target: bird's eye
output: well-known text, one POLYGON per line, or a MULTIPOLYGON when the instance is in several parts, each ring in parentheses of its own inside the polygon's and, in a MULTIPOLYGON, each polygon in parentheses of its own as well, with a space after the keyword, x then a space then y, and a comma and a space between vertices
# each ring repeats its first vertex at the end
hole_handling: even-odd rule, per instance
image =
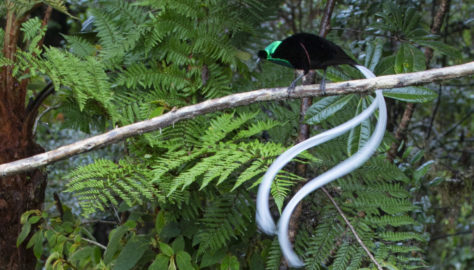
POLYGON ((258 57, 262 59, 267 59, 268 55, 266 51, 262 50, 261 49, 258 53, 258 57))

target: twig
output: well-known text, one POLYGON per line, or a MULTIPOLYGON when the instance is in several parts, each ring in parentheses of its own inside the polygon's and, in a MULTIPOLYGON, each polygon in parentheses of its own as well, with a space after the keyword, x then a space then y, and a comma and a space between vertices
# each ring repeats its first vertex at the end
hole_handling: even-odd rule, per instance
MULTIPOLYGON (((0 177, 11 175, 32 170, 69 157, 121 141, 127 138, 160 129, 174 124, 180 121, 208 113, 246 105, 253 103, 266 101, 281 100, 289 98, 298 98, 322 95, 319 84, 298 86, 288 97, 287 87, 279 88, 269 88, 235 94, 206 101, 174 110, 157 117, 111 130, 105 133, 64 146, 58 148, 54 150, 27 158, 0 165, 0 177)), ((474 74, 474 62, 443 68, 405 74, 382 76, 370 79, 356 80, 326 84, 326 95, 336 95, 360 93, 368 93, 375 89, 384 89, 402 87, 461 77, 474 74)))
POLYGON ((93 240, 82 237, 81 236, 81 240, 83 240, 87 242, 97 246, 105 250, 107 249, 107 247, 93 240))
POLYGON ((105 220, 96 219, 92 220, 88 220, 81 223, 81 225, 92 224, 97 223, 110 224, 114 225, 118 225, 119 224, 115 221, 105 220))
POLYGON ((56 205, 56 207, 60 215, 60 218, 63 219, 64 213, 61 201, 58 194, 56 193, 58 192, 54 192, 53 195, 56 205))
POLYGON ((326 195, 332 203, 352 232, 357 241, 365 251, 369 257, 372 262, 376 265, 378 270, 383 270, 383 269, 369 250, 365 245, 358 235, 356 231, 352 225, 338 205, 329 193, 324 187, 321 187, 322 190, 326 195))
POLYGON ((428 141, 432 131, 434 121, 436 117, 436 115, 440 105, 442 94, 442 85, 439 86, 437 101, 436 99, 436 101, 435 106, 432 113, 432 118, 431 116, 430 121, 425 140, 428 141))
POLYGON ((470 118, 470 117, 474 111, 472 108, 461 120, 454 124, 445 132, 441 135, 441 139, 442 138, 448 135, 453 131, 461 124, 466 120, 470 118))
POLYGON ((43 116, 48 112, 54 109, 56 109, 60 107, 60 105, 55 105, 53 106, 47 106, 47 108, 38 115, 35 120, 32 131, 32 134, 35 134, 36 132, 37 127, 38 123, 43 116))
POLYGON ((455 233, 442 235, 432 237, 430 240, 430 242, 435 241, 441 239, 442 239, 459 235, 468 234, 472 234, 473 232, 473 230, 467 230, 465 231, 460 231, 455 233))
POLYGON ((415 107, 415 103, 408 103, 405 108, 402 118, 396 132, 394 136, 395 140, 392 144, 390 149, 387 155, 387 159, 391 162, 393 162, 393 161, 397 155, 398 149, 402 141, 405 140, 406 136, 406 132, 413 113, 415 107))

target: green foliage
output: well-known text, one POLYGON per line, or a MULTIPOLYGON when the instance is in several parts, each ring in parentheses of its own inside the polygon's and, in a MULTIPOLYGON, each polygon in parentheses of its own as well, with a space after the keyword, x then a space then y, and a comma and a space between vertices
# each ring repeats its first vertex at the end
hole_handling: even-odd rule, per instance
MULTIPOLYGON (((118 113, 115 105, 112 101, 112 97, 110 80, 106 73, 104 64, 98 59, 91 56, 87 56, 80 58, 69 52, 55 48, 47 48, 39 47, 39 42, 43 39, 46 29, 41 26, 41 21, 37 18, 32 18, 23 23, 21 29, 24 34, 24 41, 29 45, 23 50, 18 49, 16 63, 13 69, 13 74, 20 79, 28 79, 33 80, 39 78, 53 83, 56 92, 60 93, 64 100, 69 106, 65 106, 65 111, 77 112, 77 118, 83 121, 74 121, 76 126, 84 126, 83 130, 89 131, 89 118, 83 117, 86 115, 98 118, 109 117, 114 121, 118 121, 118 113)), ((11 60, 1 58, 3 66, 11 64, 11 60)))
MULTIPOLYGON (((410 200, 410 193, 405 189, 408 179, 397 167, 385 161, 383 157, 373 157, 360 168, 349 175, 329 185, 328 189, 355 229, 362 240, 380 262, 388 262, 406 269, 423 267, 423 260, 415 261, 404 261, 414 253, 420 254, 421 249, 416 245, 426 240, 423 236, 412 231, 413 227, 420 225, 411 216, 412 212, 418 209, 410 200)), ((315 214, 314 218, 318 225, 314 228, 309 228, 307 234, 312 236, 307 238, 303 237, 298 239, 295 245, 301 249, 305 250, 306 265, 307 269, 323 269, 327 267, 334 269, 357 269, 369 262, 366 255, 359 245, 355 243, 354 237, 336 210, 321 193, 315 195, 308 202, 315 214)), ((326 161, 321 165, 330 168, 340 161, 343 151, 340 138, 338 142, 329 142, 318 148, 316 157, 326 161), (335 156, 334 153, 342 153, 335 156)))
POLYGON ((147 170, 143 166, 122 160, 117 164, 107 160, 98 160, 94 163, 77 169, 67 177, 72 179, 68 184, 68 188, 65 192, 74 192, 80 200, 79 202, 84 210, 84 215, 88 215, 95 212, 98 209, 103 211, 110 203, 118 207, 119 202, 117 199, 123 200, 128 206, 132 206, 136 204, 144 204, 145 201, 155 198, 162 201, 166 198, 159 190, 155 189, 150 181, 150 173, 147 174, 147 170))
MULTIPOLYGON (((81 218, 64 205, 62 215, 53 210, 26 212, 22 219, 23 227, 18 239, 18 245, 25 241, 38 259, 38 267, 72 269, 280 269, 281 253, 277 240, 263 239, 254 222, 254 202, 256 187, 268 167, 277 156, 294 143, 299 122, 299 105, 296 100, 253 105, 230 112, 209 114, 177 123, 158 131, 130 139, 124 145, 127 158, 98 159, 69 173, 66 191, 76 199, 82 213, 81 218), (111 225, 107 239, 102 243, 90 223, 98 220, 111 225)), ((90 32, 66 36, 66 49, 38 47, 39 42, 46 32, 38 18, 32 18, 22 24, 24 47, 18 51, 16 61, 0 58, 0 66, 13 66, 16 77, 53 82, 67 122, 63 125, 89 131, 100 130, 152 118, 179 107, 236 92, 266 87, 286 85, 291 81, 292 72, 282 67, 262 64, 263 72, 251 73, 250 55, 273 35, 287 35, 268 31, 273 27, 288 27, 275 17, 278 1, 239 1, 143 0, 139 1, 96 1, 88 10, 92 24, 90 32)), ((437 164, 422 160, 424 153, 407 153, 399 167, 389 163, 381 155, 374 157, 356 171, 327 187, 363 241, 381 264, 392 269, 426 268, 424 244, 428 237, 425 228, 435 214, 427 212, 429 200, 418 195, 428 184, 431 188, 447 186, 449 174, 431 180, 430 172, 437 164)), ((459 56, 459 52, 430 34, 425 20, 413 6, 382 4, 374 1, 368 10, 359 10, 368 20, 357 24, 340 23, 361 16, 335 16, 332 23, 342 25, 365 25, 368 38, 357 37, 348 45, 367 67, 379 75, 425 70, 426 65, 422 47, 427 46, 451 59, 459 56)), ((307 269, 368 269, 374 266, 330 201, 319 191, 304 202, 304 213, 294 247, 305 260, 307 269)), ((373 128, 373 119, 368 119, 345 136, 301 155, 278 175, 271 190, 276 212, 281 210, 296 185, 307 177, 319 174, 353 154, 365 144, 373 128), (293 168, 297 164, 309 164, 307 175, 296 175, 293 168)), ((311 124, 317 124, 312 133, 338 125, 364 110, 374 100, 369 96, 345 96, 317 99, 306 117, 311 124)), ((430 102, 438 96, 426 87, 408 87, 385 91, 386 97, 408 102, 430 102)), ((362 77, 356 69, 342 67, 328 70, 328 78, 334 81, 362 77)), ((472 208, 466 203, 458 220, 463 228, 469 225, 472 208)), ((62 1, 46 1, 62 12, 62 1)), ((361 9, 365 3, 351 4, 351 10, 361 9)), ((385 151, 390 141, 388 137, 378 151, 385 151)), ((456 264, 454 258, 445 265, 456 264)))

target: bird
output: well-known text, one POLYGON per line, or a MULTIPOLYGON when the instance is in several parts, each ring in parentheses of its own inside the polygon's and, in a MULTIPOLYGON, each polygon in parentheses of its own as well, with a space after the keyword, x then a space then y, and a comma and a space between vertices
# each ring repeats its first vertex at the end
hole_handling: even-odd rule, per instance
POLYGON ((358 65, 356 61, 346 54, 339 46, 328 40, 317 35, 309 33, 298 33, 279 41, 274 41, 263 50, 258 51, 258 61, 263 60, 271 61, 270 62, 303 71, 290 85, 289 92, 293 91, 298 81, 311 70, 318 69, 323 70, 324 74, 320 86, 321 91, 325 94, 325 80, 327 67, 345 64, 354 66, 358 65))

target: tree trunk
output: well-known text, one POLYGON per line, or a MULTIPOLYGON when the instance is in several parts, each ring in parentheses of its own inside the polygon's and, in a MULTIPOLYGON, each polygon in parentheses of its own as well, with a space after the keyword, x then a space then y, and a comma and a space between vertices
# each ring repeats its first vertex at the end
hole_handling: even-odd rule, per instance
MULTIPOLYGON (((0 270, 7 269, 35 269, 36 259, 31 249, 26 249, 28 238, 17 249, 16 242, 21 229, 20 217, 26 210, 41 209, 44 198, 44 193, 46 186, 46 174, 39 169, 26 173, 0 178, 0 270)), ((25 105, 27 88, 29 80, 25 79, 18 81, 12 74, 13 65, 6 65, 0 68, 0 164, 31 156, 42 152, 45 150, 35 143, 32 128, 42 99, 35 103, 27 109, 25 105)), ((20 26, 26 17, 18 18, 14 13, 13 9, 9 9, 6 17, 2 56, 14 62, 20 33, 20 26)), ((12 2, 6 1, 9 7, 12 2)))
MULTIPOLYGON (((35 269, 36 260, 31 249, 26 249, 27 240, 18 249, 16 246, 17 237, 21 229, 20 218, 25 211, 33 209, 41 209, 44 198, 44 193, 46 186, 46 174, 39 170, 29 172, 2 178, 0 178, 0 269, 35 269)), ((22 113, 17 114, 12 110, 8 110, 8 105, 3 98, 1 101, 3 108, 7 109, 0 114, 0 164, 26 157, 43 152, 43 148, 36 144, 30 131, 25 131, 25 122, 22 113)))

